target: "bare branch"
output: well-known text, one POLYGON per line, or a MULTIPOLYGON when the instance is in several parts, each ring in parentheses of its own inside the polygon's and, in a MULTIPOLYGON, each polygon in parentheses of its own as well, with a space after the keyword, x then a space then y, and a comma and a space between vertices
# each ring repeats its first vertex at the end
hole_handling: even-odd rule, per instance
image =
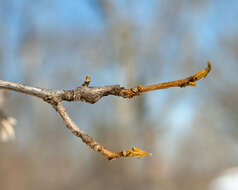
POLYGON ((121 96, 125 98, 132 98, 132 97, 140 95, 142 93, 151 91, 156 90, 166 89, 172 87, 179 87, 196 86, 196 84, 195 82, 201 79, 206 77, 207 75, 211 70, 211 65, 209 61, 208 63, 208 67, 203 70, 191 76, 184 79, 173 81, 161 83, 151 85, 147 86, 143 86, 139 85, 138 87, 129 89, 125 89, 121 90, 120 95, 121 96))
POLYGON ((107 149, 103 146, 101 145, 79 128, 78 127, 72 120, 67 113, 65 109, 61 103, 59 103, 53 107, 55 108, 55 109, 59 114, 63 120, 67 128, 76 136, 81 138, 83 142, 89 146, 89 147, 95 151, 100 153, 101 154, 109 160, 116 159, 114 158, 129 157, 137 157, 147 156, 151 155, 139 149, 133 148, 131 152, 131 150, 129 150, 118 152, 112 152, 107 149))
POLYGON ((0 80, 0 88, 14 91, 26 94, 33 96, 40 97, 38 98, 43 98, 43 97, 52 95, 58 93, 58 90, 57 92, 55 91, 39 88, 25 85, 17 83, 11 82, 0 80))
POLYGON ((90 76, 86 76, 84 83, 80 86, 73 90, 55 90, 38 88, 24 85, 17 83, 0 80, 0 88, 10 90, 37 97, 52 105, 53 107, 59 114, 63 120, 66 126, 73 134, 82 139, 82 141, 95 151, 101 154, 109 160, 117 158, 128 157, 135 157, 150 156, 151 154, 145 152, 135 147, 132 148, 132 150, 127 150, 119 152, 112 152, 110 151, 90 137, 75 124, 67 113, 65 109, 61 103, 63 101, 84 101, 91 104, 95 103, 105 96, 111 95, 118 96, 125 98, 131 98, 135 96, 139 96, 141 93, 173 87, 177 87, 196 86, 195 82, 207 76, 211 69, 211 65, 212 64, 208 63, 208 67, 205 69, 191 76, 181 80, 174 81, 162 83, 146 86, 139 86, 135 88, 127 89, 119 85, 115 85, 98 87, 89 87, 90 80, 90 76))

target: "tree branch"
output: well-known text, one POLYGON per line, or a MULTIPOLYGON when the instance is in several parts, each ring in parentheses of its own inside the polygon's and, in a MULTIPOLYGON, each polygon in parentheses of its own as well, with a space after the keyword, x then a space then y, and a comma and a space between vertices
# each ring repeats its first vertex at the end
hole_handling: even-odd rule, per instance
POLYGON ((90 137, 75 124, 67 113, 65 109, 61 103, 63 101, 82 101, 93 104, 100 100, 102 97, 110 95, 119 96, 125 98, 131 98, 135 96, 139 96, 141 93, 173 87, 177 87, 196 86, 195 82, 207 76, 211 69, 211 65, 212 64, 208 63, 208 67, 192 76, 185 78, 185 79, 162 83, 146 86, 139 86, 135 88, 126 89, 120 85, 116 85, 97 87, 89 87, 90 81, 90 76, 86 76, 86 78, 83 84, 75 89, 71 90, 55 90, 39 88, 29 86, 17 83, 0 80, 0 88, 14 91, 33 96, 40 98, 53 106, 53 107, 59 114, 63 120, 67 128, 76 136, 81 138, 83 142, 89 146, 93 150, 101 154, 109 160, 117 158, 126 157, 135 157, 150 156, 151 154, 145 152, 135 147, 132 148, 132 150, 127 150, 119 152, 112 152, 107 149, 103 146, 98 143, 92 138, 90 137))
POLYGON ((72 120, 67 113, 65 109, 61 103, 57 103, 54 107, 55 109, 59 114, 63 120, 67 128, 76 136, 81 138, 83 142, 89 146, 89 147, 95 151, 100 153, 101 154, 109 160, 110 160, 122 157, 136 157, 134 156, 141 157, 147 155, 149 156, 149 154, 139 149, 137 149, 134 147, 133 146, 132 150, 133 151, 129 150, 118 152, 112 152, 107 149, 103 146, 101 145, 79 128, 72 120))

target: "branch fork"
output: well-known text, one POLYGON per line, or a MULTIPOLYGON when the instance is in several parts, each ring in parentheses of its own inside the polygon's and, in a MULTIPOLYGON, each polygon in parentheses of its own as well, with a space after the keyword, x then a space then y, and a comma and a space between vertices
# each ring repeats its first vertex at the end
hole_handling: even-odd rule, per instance
POLYGON ((61 102, 64 101, 81 101, 93 104, 99 101, 102 97, 110 95, 119 96, 125 98, 132 98, 136 96, 139 96, 143 93, 155 90, 159 90, 168 88, 173 87, 179 87, 196 86, 196 82, 201 79, 206 77, 211 70, 211 65, 208 61, 208 66, 203 70, 191 76, 184 79, 145 86, 140 85, 134 88, 127 89, 118 85, 105 86, 97 87, 90 87, 89 85, 91 80, 89 75, 86 76, 84 83, 80 86, 72 90, 55 90, 39 88, 29 86, 17 83, 0 80, 0 88, 10 90, 40 98, 44 101, 51 105, 58 113, 64 122, 66 127, 76 136, 78 137, 93 150, 99 153, 109 160, 120 158, 133 157, 140 158, 146 156, 151 156, 152 154, 146 152, 138 148, 134 147, 130 150, 126 150, 119 152, 112 152, 97 142, 78 127, 73 121, 66 111, 64 107, 61 102))

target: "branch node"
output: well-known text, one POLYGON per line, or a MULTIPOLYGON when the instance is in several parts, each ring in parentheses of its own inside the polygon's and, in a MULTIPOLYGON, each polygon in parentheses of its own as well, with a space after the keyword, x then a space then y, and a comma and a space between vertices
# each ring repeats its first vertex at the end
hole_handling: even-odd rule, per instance
POLYGON ((139 93, 140 92, 143 92, 143 88, 142 85, 138 85, 137 89, 139 93))
POLYGON ((43 100, 48 103, 52 105, 54 107, 58 105, 59 101, 56 97, 52 96, 47 96, 43 97, 43 100))
POLYGON ((121 91, 119 95, 120 96, 124 98, 133 98, 135 96, 139 96, 141 94, 142 90, 142 86, 141 85, 135 88, 125 89, 121 89, 121 91))

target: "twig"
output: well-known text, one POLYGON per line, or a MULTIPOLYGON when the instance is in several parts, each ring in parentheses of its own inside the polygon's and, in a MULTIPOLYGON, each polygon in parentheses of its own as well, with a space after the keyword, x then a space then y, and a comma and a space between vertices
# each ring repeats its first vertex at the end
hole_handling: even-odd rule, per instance
POLYGON ((88 145, 92 149, 100 153, 109 160, 117 158, 128 157, 135 157, 150 156, 151 154, 145 152, 135 147, 132 148, 132 150, 127 150, 119 152, 112 152, 107 149, 103 146, 98 143, 92 138, 90 137, 75 124, 67 113, 65 109, 61 103, 63 101, 82 101, 93 104, 100 100, 102 97, 110 95, 119 96, 125 98, 131 98, 135 96, 139 96, 141 93, 173 87, 177 87, 196 86, 195 82, 207 76, 211 69, 211 65, 212 64, 208 63, 208 67, 205 69, 191 76, 181 80, 155 84, 154 85, 144 86, 139 85, 138 87, 134 88, 126 89, 120 85, 116 85, 97 87, 89 87, 90 80, 90 76, 87 76, 85 82, 80 86, 75 89, 71 90, 55 90, 39 88, 29 86, 17 83, 0 80, 0 88, 10 90, 37 97, 52 105, 53 107, 59 114, 63 120, 67 128, 76 136, 81 138, 84 143, 88 145))
POLYGON ((127 98, 132 98, 132 97, 140 95, 142 93, 151 91, 156 90, 166 89, 172 87, 179 87, 196 86, 196 84, 195 82, 201 79, 206 77, 207 75, 211 70, 211 65, 209 61, 208 63, 208 67, 203 70, 191 76, 184 79, 173 81, 161 83, 145 86, 143 86, 139 85, 138 87, 129 89, 123 89, 120 93, 121 96, 127 98))
POLYGON ((59 103, 53 107, 55 108, 55 109, 59 114, 63 120, 67 128, 76 136, 81 138, 83 142, 89 146, 92 149, 97 152, 98 152, 104 156, 109 160, 122 157, 131 157, 135 156, 139 157, 147 155, 149 155, 149 154, 139 149, 137 149, 133 148, 132 151, 130 150, 118 152, 112 152, 107 149, 103 146, 101 145, 79 128, 72 120, 67 113, 65 109, 61 103, 59 103))

